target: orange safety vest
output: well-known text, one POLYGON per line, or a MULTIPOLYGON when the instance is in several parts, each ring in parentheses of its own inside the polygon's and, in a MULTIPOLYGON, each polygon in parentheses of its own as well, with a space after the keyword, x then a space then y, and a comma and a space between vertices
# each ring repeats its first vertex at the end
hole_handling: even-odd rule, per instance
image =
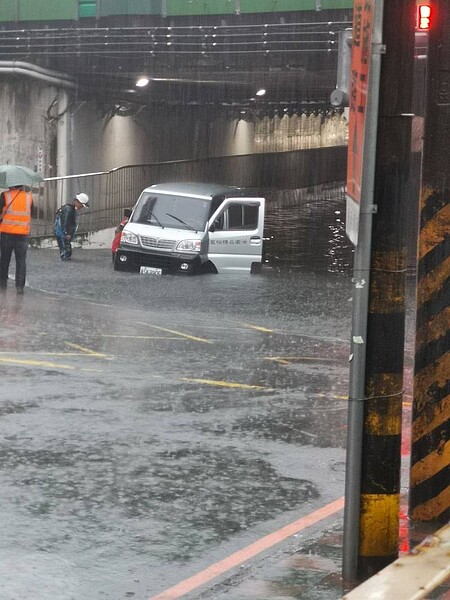
POLYGON ((19 235, 29 235, 31 224, 32 194, 21 189, 20 191, 12 190, 3 193, 6 203, 3 208, 2 217, 2 221, 0 225, 0 232, 19 235))

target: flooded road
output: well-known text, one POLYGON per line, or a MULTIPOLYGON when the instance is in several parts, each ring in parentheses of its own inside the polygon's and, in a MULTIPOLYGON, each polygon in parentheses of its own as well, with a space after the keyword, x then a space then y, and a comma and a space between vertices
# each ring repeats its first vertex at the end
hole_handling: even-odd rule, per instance
POLYGON ((277 268, 308 271, 325 271, 331 273, 349 273, 353 265, 353 246, 346 236, 345 229, 345 216, 346 206, 344 185, 331 184, 310 188, 274 192, 268 191, 266 195, 268 199, 266 210, 265 243, 265 263, 273 268, 277 268))
POLYGON ((335 500, 343 494, 351 282, 348 273, 275 267, 268 264, 261 276, 150 277, 113 272, 109 250, 75 250, 73 263, 61 263, 55 250, 31 250, 28 261, 28 286, 24 298, 17 298, 12 285, 0 299, 1 428, 0 463, 2 538, 0 545, 0 598, 8 600, 29 596, 35 600, 116 600, 151 597, 261 537, 335 500))

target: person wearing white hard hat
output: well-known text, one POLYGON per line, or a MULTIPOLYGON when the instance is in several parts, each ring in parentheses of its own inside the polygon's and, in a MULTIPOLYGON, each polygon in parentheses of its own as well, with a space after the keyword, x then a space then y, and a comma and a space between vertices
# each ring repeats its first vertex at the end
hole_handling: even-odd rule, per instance
POLYGON ((78 227, 78 223, 77 212, 85 207, 89 207, 89 197, 84 193, 78 193, 71 202, 59 208, 56 214, 54 228, 54 233, 57 239, 61 261, 67 261, 71 260, 72 254, 72 248, 71 243, 78 227))

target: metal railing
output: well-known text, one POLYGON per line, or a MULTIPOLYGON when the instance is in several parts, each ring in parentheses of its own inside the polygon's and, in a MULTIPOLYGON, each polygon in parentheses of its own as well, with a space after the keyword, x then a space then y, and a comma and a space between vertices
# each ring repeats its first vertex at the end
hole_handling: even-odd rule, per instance
POLYGON ((124 166, 107 171, 44 179, 35 197, 36 215, 32 224, 31 237, 46 237, 52 234, 56 210, 62 205, 70 201, 79 192, 85 192, 90 198, 90 208, 81 212, 78 233, 86 233, 116 226, 121 220, 124 208, 133 206, 142 190, 155 183, 173 182, 206 182, 262 189, 297 189, 345 179, 346 146, 339 146, 291 151, 215 157, 193 160, 183 160, 124 166))
POLYGON ((450 544, 450 525, 447 525, 428 537, 409 554, 402 556, 343 597, 343 600, 417 600, 424 599, 440 585, 447 582, 444 597, 448 597, 450 570, 449 550, 450 544))

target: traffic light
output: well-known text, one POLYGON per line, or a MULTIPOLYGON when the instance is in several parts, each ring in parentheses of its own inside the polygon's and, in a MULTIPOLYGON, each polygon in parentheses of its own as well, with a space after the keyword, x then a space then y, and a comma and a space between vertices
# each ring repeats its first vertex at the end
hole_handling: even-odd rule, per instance
POLYGON ((425 4, 421 3, 417 5, 417 13, 416 30, 427 31, 431 28, 431 19, 433 11, 431 4, 425 4))

